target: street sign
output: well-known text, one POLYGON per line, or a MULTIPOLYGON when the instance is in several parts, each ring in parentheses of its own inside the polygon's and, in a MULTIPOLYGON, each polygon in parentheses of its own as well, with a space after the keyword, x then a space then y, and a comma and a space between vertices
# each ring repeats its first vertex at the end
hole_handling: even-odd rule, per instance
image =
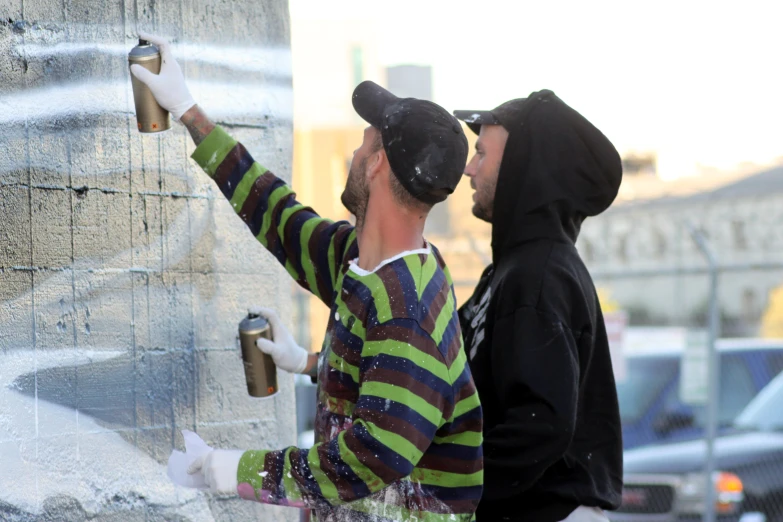
POLYGON ((704 330, 689 330, 687 335, 685 348, 681 362, 680 381, 679 393, 681 401, 686 404, 695 405, 706 405, 709 399, 709 363, 708 332, 704 330))
POLYGON ((607 334, 615 379, 617 383, 624 382, 627 376, 627 364, 624 350, 625 336, 628 320, 628 316, 626 312, 622 311, 606 312, 604 318, 607 334))

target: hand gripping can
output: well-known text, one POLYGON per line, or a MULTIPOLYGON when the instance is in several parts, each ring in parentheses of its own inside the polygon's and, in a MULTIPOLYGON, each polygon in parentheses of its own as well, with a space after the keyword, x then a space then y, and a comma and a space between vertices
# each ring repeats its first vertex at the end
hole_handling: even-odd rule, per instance
MULTIPOLYGON (((162 108, 157 102, 149 88, 131 73, 131 78, 135 105, 138 130, 143 133, 153 133, 165 131, 170 128, 170 121, 169 112, 162 108)), ((137 64, 158 75, 161 67, 161 54, 156 46, 145 40, 140 39, 138 45, 132 49, 128 56, 129 66, 137 64)))
POLYGON ((262 352, 256 345, 256 341, 260 336, 271 340, 271 329, 267 320, 259 315, 250 313, 241 322, 239 326, 239 336, 248 392, 252 397, 267 397, 276 393, 278 389, 276 366, 271 356, 262 352))

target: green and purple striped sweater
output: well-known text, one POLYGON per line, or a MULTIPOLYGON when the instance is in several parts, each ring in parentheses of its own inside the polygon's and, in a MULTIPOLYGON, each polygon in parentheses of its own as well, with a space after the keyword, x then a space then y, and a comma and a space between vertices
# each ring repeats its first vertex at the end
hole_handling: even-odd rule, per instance
POLYGON ((404 521, 436 522, 473 520, 483 485, 482 412, 464 352, 451 277, 438 251, 432 245, 389 259, 371 273, 360 269, 354 262, 359 253, 355 229, 347 221, 331 222, 296 201, 294 192, 282 181, 255 162, 245 148, 217 126, 195 151, 192 156, 215 182, 251 231, 299 283, 332 309, 319 360, 316 444, 310 450, 293 447, 275 451, 247 451, 241 458, 238 471, 239 495, 248 500, 313 509, 319 521, 404 521))

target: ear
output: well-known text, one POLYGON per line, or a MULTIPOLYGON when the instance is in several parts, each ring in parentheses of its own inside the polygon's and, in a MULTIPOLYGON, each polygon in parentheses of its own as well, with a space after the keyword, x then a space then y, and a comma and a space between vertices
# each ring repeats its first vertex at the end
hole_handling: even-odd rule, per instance
POLYGON ((384 149, 382 148, 375 152, 372 153, 367 163, 367 177, 369 182, 373 181, 376 178, 383 172, 390 169, 387 156, 384 149))

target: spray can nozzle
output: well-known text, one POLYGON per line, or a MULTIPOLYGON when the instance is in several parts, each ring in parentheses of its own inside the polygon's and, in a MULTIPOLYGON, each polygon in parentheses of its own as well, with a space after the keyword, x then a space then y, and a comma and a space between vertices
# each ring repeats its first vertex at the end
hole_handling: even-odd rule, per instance
POLYGON ((141 39, 140 37, 139 41, 139 45, 141 46, 150 45, 150 42, 147 40, 141 39))

